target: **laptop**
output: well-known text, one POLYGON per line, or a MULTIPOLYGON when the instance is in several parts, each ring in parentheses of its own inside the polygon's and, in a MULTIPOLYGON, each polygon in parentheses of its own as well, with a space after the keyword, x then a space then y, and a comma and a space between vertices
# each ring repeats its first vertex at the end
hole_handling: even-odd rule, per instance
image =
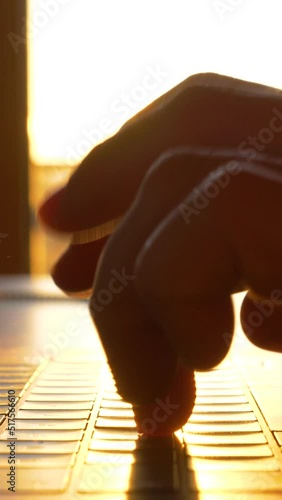
MULTIPOLYGON (((164 500, 187 499, 212 500, 277 500, 282 498, 282 354, 263 351, 250 344, 245 337, 237 321, 235 338, 229 355, 219 366, 207 372, 196 373, 197 397, 193 413, 182 429, 164 438, 144 438, 137 434, 131 405, 121 399, 117 391, 100 342, 89 315, 87 301, 66 298, 47 277, 33 278, 23 277, 1 277, 0 282, 1 361, 0 372, 0 499, 16 498, 22 500, 66 500, 90 499, 101 500, 164 500)), ((236 294, 234 298, 237 317, 243 294, 236 294)))

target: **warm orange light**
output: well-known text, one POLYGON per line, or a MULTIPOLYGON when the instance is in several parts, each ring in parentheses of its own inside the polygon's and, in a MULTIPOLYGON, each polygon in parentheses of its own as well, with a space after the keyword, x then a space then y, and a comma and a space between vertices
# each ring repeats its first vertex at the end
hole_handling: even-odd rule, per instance
POLYGON ((127 119, 175 84, 193 73, 204 71, 213 71, 282 88, 282 79, 280 65, 280 42, 282 5, 276 0, 244 0, 235 3, 230 0, 189 2, 182 0, 172 3, 161 0, 134 2, 127 0, 101 2, 89 0, 28 0, 29 14, 27 29, 29 46, 29 133, 31 141, 31 155, 34 163, 44 165, 76 164, 94 146, 116 131, 127 119))

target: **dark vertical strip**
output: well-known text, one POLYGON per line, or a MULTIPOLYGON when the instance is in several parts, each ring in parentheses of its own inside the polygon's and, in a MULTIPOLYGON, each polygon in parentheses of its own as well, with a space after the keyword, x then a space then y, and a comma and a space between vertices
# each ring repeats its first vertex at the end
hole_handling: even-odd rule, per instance
POLYGON ((28 191, 28 152, 27 129, 27 42, 25 31, 26 1, 22 0, 0 0, 0 141, 1 146, 0 173, 0 273, 25 273, 29 271, 29 214, 28 191))

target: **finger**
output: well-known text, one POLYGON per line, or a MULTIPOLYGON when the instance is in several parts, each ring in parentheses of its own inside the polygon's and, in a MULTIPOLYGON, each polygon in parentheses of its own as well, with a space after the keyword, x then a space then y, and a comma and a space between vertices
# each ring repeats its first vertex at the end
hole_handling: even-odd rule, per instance
MULTIPOLYGON (((117 134, 93 149, 70 179, 60 203, 54 220, 48 220, 48 224, 63 231, 81 230, 110 220, 124 213, 132 202, 141 181, 152 162, 166 149, 184 145, 239 148, 241 156, 247 154, 255 155, 265 147, 257 149, 246 147, 248 137, 256 137, 259 131, 267 126, 274 117, 272 111, 275 106, 281 106, 281 97, 278 91, 261 86, 217 75, 206 74, 190 77, 126 123, 117 134)), ((267 147, 268 153, 281 152, 280 134, 276 133, 267 147)), ((40 212, 44 220, 44 207, 40 212)))
POLYGON ((233 316, 229 297, 232 291, 238 287, 238 282, 243 282, 258 295, 267 296, 274 289, 280 289, 282 272, 281 256, 282 248, 281 222, 282 204, 282 174, 257 165, 241 164, 241 173, 233 177, 227 188, 219 188, 223 173, 221 168, 216 180, 210 177, 185 199, 186 212, 180 209, 183 204, 175 208, 148 238, 137 259, 134 271, 136 275, 135 286, 141 299, 146 304, 155 320, 162 325, 175 349, 182 353, 188 365, 197 369, 207 368, 224 357, 229 348, 225 333, 233 331, 233 316), (199 199, 207 199, 206 205, 199 211, 199 199))
POLYGON ((278 352, 282 352, 282 287, 279 289, 273 289, 269 296, 265 296, 263 297, 255 295, 253 292, 249 291, 243 301, 241 308, 241 322, 243 330, 250 341, 259 347, 264 349, 278 352))
POLYGON ((108 240, 94 280, 94 290, 90 302, 91 311, 116 380, 119 391, 125 399, 136 403, 150 403, 157 397, 167 393, 175 373, 179 353, 173 350, 162 330, 138 299, 135 291, 133 270, 136 257, 149 235, 161 221, 192 187, 200 181, 209 167, 203 158, 190 156, 181 149, 160 158, 151 168, 142 185, 134 203, 116 231, 108 240))
POLYGON ((183 364, 179 363, 176 373, 172 380, 166 395, 162 402, 158 397, 153 403, 140 405, 133 407, 138 432, 150 436, 159 437, 172 434, 186 423, 192 412, 195 402, 196 392, 194 375, 192 371, 188 369, 183 364))

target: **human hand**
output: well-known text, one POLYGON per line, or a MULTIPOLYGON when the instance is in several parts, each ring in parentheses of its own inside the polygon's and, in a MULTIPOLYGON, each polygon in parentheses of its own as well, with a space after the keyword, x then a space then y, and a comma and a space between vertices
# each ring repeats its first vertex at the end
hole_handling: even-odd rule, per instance
MULTIPOLYGON (((233 331, 233 315, 230 294, 241 287, 250 289, 242 308, 242 315, 251 307, 253 295, 258 301, 279 286, 279 258, 273 259, 272 252, 275 248, 278 257, 282 242, 278 230, 282 184, 273 169, 281 147, 281 139, 278 132, 267 151, 277 156, 272 161, 256 152, 256 164, 242 161, 242 152, 237 149, 244 139, 270 122, 274 96, 269 100, 239 93, 238 84, 225 78, 206 74, 206 85, 199 85, 199 77, 192 77, 132 119, 112 138, 94 149, 71 178, 66 188, 45 203, 39 212, 44 223, 60 231, 79 231, 106 222, 127 212, 112 237, 83 245, 72 245, 55 267, 53 277, 59 286, 70 293, 90 289, 96 272, 90 305, 91 312, 98 329, 121 396, 133 403, 140 429, 145 420, 154 416, 158 418, 153 434, 160 434, 177 429, 188 419, 194 403, 195 393, 193 369, 208 369, 223 360, 229 348, 223 333, 233 331), (218 185, 225 182, 227 172, 232 178, 228 185, 201 210, 189 212, 195 186, 202 195, 216 181, 210 172, 216 172, 218 185), (165 415, 159 411, 168 397, 172 404, 165 415), (165 149, 186 146, 182 148, 160 156, 165 149), (236 161, 236 168, 228 171, 230 160, 236 161)), ((281 316, 279 305, 272 316, 272 335, 265 336, 265 323, 253 339, 282 351, 277 328, 281 316)))

